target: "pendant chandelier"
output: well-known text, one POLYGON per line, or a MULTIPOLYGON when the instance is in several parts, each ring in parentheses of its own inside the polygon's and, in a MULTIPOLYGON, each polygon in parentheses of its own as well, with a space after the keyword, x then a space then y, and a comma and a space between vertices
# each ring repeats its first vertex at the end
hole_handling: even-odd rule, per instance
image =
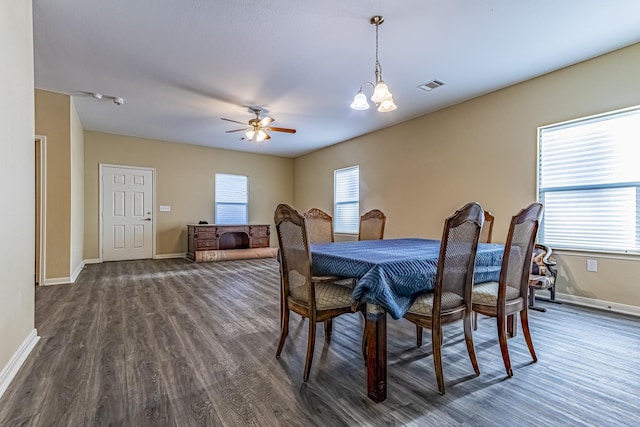
POLYGON ((378 59, 378 31, 379 27, 384 21, 383 16, 375 16, 370 19, 370 23, 376 27, 375 62, 375 84, 370 82, 364 82, 360 87, 350 107, 355 110, 367 110, 370 106, 363 91, 363 87, 368 84, 373 88, 373 94, 370 100, 375 103, 379 112, 387 112, 394 111, 397 107, 394 102, 392 95, 382 77, 382 68, 378 59))

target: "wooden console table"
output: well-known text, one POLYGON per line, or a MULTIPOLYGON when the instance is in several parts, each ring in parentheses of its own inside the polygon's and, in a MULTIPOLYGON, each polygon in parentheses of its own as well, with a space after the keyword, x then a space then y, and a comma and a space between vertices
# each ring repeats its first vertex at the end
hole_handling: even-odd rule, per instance
POLYGON ((211 261, 210 251, 242 249, 269 248, 270 239, 270 225, 228 225, 206 224, 188 224, 188 249, 186 258, 196 262, 211 261))

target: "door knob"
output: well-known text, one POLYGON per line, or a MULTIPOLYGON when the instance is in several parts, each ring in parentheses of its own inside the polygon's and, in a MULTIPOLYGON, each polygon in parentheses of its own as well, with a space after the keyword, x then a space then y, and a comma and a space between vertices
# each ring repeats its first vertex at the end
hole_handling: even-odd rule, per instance
POLYGON ((151 218, 145 218, 142 220, 147 221, 151 221, 151 218))

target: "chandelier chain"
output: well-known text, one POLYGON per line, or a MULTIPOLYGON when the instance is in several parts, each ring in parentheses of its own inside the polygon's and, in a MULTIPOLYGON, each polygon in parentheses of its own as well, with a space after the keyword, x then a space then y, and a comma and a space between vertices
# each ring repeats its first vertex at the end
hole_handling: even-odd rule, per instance
POLYGON ((382 72, 381 68, 382 68, 378 58, 379 42, 378 30, 379 26, 379 22, 375 21, 376 33, 375 54, 376 59, 375 68, 375 78, 376 84, 382 80, 382 72))

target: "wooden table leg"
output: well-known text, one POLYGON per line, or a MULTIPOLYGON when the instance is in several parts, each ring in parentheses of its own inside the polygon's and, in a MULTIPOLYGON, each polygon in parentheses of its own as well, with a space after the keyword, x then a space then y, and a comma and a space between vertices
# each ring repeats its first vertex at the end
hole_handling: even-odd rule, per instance
POLYGON ((386 337, 386 312, 377 305, 367 304, 366 326, 366 333, 367 377, 368 397, 376 402, 383 402, 386 398, 387 360, 386 337))

